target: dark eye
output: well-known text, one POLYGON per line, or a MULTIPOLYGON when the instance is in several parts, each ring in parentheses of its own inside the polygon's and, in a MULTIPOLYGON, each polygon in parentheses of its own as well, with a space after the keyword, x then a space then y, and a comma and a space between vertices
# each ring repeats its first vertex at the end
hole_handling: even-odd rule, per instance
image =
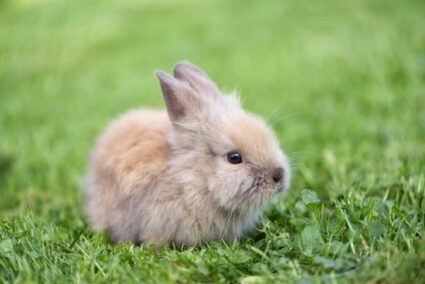
POLYGON ((242 155, 236 151, 232 151, 228 153, 227 156, 228 161, 233 164, 238 164, 242 163, 242 155))

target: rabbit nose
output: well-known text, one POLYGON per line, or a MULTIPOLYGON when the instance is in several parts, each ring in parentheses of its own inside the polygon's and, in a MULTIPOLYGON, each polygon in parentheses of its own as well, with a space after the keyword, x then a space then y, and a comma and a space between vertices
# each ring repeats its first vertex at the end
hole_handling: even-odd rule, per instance
POLYGON ((272 177, 274 181, 275 182, 277 183, 281 181, 283 177, 284 172, 283 168, 279 167, 278 167, 274 169, 272 177))

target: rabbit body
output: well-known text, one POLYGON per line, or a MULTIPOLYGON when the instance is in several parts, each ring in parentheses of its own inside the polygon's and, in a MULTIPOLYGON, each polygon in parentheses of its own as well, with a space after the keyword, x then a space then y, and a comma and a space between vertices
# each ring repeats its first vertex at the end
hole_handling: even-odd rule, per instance
POLYGON ((169 243, 194 245, 204 241, 217 240, 231 241, 240 237, 255 224, 262 209, 273 196, 289 186, 289 166, 271 131, 262 120, 243 111, 235 97, 222 95, 214 84, 200 69, 188 62, 176 64, 173 77, 161 71, 157 72, 168 111, 139 109, 128 112, 114 120, 98 140, 91 157, 87 176, 86 213, 90 224, 95 230, 108 232, 114 241, 123 241, 152 243, 158 246, 169 243))

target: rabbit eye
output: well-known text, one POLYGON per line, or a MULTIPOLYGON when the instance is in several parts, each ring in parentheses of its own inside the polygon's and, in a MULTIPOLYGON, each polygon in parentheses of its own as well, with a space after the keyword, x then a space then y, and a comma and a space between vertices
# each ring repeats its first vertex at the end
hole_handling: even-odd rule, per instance
POLYGON ((232 151, 227 153, 227 158, 230 163, 234 164, 238 164, 242 163, 242 155, 236 151, 232 151))

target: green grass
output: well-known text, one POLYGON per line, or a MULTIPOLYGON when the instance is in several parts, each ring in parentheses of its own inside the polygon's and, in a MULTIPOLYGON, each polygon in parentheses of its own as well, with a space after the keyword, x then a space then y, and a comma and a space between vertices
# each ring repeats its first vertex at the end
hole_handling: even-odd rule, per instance
POLYGON ((2 0, 0 7, 0 282, 184 282, 216 282, 269 283, 364 282, 420 283, 425 280, 425 16, 425 4, 422 0, 402 1, 303 1, 241 1, 111 1, 58 1, 2 0), (212 243, 195 248, 165 248, 157 254, 152 247, 134 247, 128 244, 112 246, 104 235, 91 233, 83 218, 80 186, 88 154, 95 138, 108 121, 121 112, 140 105, 162 107, 161 92, 152 71, 158 68, 170 70, 175 61, 188 59, 202 66, 225 90, 240 89, 245 108, 268 118, 292 162, 294 170, 292 188, 268 208, 257 230, 244 239, 232 244, 212 243))

